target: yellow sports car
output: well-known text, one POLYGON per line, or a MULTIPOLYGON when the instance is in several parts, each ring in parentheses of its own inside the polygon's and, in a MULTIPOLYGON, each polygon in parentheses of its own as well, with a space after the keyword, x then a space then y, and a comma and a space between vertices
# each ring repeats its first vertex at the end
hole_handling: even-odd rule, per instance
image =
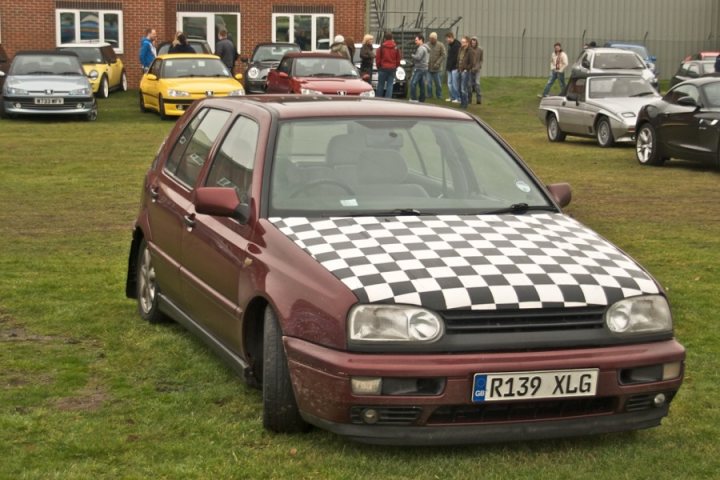
POLYGON ((158 56, 151 65, 148 72, 143 77, 140 83, 140 111, 154 110, 158 112, 163 119, 169 116, 181 116, 194 100, 206 97, 216 96, 220 97, 245 95, 241 82, 242 74, 238 74, 233 77, 230 71, 217 56, 201 54, 168 54, 158 56))
POLYGON ((77 54, 81 62, 86 75, 88 76, 94 94, 101 98, 107 98, 111 90, 127 91, 128 85, 127 78, 122 60, 116 55, 111 45, 106 43, 82 43, 80 44, 65 44, 58 50, 65 51, 70 51, 77 54))

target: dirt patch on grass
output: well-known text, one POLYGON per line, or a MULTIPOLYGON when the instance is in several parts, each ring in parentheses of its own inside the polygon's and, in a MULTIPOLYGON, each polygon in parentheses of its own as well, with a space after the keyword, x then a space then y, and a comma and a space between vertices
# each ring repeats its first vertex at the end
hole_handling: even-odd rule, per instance
POLYGON ((58 399, 54 403, 55 408, 61 411, 68 412, 92 412, 100 410, 106 402, 110 400, 110 394, 98 385, 88 385, 77 395, 58 399))

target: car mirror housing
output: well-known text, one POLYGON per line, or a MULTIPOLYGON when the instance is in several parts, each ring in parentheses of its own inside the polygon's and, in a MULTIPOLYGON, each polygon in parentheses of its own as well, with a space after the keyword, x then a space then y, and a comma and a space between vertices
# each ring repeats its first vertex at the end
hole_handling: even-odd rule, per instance
POLYGON ((691 107, 699 107, 699 106, 696 100, 692 97, 688 96, 680 97, 677 101, 678 105, 686 106, 691 107))
POLYGON ((249 218, 249 206, 240 202, 235 189, 230 187, 201 187, 196 190, 195 201, 195 207, 196 213, 216 216, 233 218, 242 223, 246 223, 249 218))
POLYGON ((243 79, 243 75, 242 73, 238 73, 233 77, 239 81, 241 81, 243 79))
POLYGON ((554 201, 562 208, 563 208, 570 204, 572 197, 572 193, 571 186, 567 183, 559 183, 555 184, 547 185, 547 188, 551 195, 554 201))
POLYGON ((285 79, 289 78, 289 75, 285 72, 279 72, 278 74, 279 78, 281 78, 285 79))
POLYGON ((149 80, 154 81, 155 81, 159 78, 154 74, 147 74, 146 78, 149 80))

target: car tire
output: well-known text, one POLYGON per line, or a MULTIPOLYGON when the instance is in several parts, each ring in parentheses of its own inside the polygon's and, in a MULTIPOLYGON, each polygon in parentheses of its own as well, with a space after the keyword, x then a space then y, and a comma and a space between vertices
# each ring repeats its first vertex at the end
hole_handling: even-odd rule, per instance
POLYGON ((310 427, 302 418, 299 412, 290 378, 288 363, 282 339, 282 333, 276 316, 271 307, 267 307, 264 316, 264 327, 262 381, 263 413, 263 424, 266 429, 279 433, 293 433, 305 431, 310 427))
POLYGON ((636 158, 641 165, 649 165, 658 166, 663 164, 666 158, 660 157, 657 142, 656 132, 653 126, 649 123, 644 123, 638 130, 636 138, 636 158))
POLYGON ((138 249, 135 266, 136 276, 136 295, 139 313, 142 318, 150 323, 161 323, 167 321, 167 317, 159 310, 159 288, 156 281, 154 268, 152 262, 152 258, 146 241, 142 239, 138 249))
POLYGON ((98 116, 98 108, 96 103, 94 103, 92 109, 86 115, 85 113, 84 119, 87 121, 96 121, 98 116))
POLYGON ((144 101, 144 96, 142 92, 143 91, 139 91, 139 107, 141 112, 143 113, 147 113, 148 111, 144 101))
POLYGON ((615 143, 610 122, 606 117, 601 117, 596 124, 596 136, 599 146, 605 148, 612 147, 615 143))
POLYGON ((123 70, 121 74, 121 78, 120 87, 121 91, 126 92, 128 89, 128 82, 126 72, 123 70))
POLYGON ((560 128, 559 123, 555 114, 549 114, 546 122, 547 132, 547 137, 550 142, 562 142, 566 139, 566 135, 560 128))
POLYGON ((165 120, 168 118, 165 109, 165 103, 163 97, 160 95, 158 98, 158 112, 161 120, 165 120))
POLYGON ((100 81, 100 85, 98 91, 98 97, 103 98, 108 98, 109 94, 109 83, 107 77, 108 76, 103 75, 100 81))

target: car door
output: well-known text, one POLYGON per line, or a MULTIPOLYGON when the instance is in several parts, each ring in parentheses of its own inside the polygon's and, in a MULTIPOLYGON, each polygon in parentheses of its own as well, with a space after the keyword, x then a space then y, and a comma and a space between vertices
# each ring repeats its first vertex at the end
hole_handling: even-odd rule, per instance
MULTIPOLYGON (((237 352, 241 351, 239 320, 241 316, 241 293, 249 291, 248 282, 244 280, 252 261, 248 256, 249 241, 252 231, 252 225, 230 218, 199 214, 192 214, 193 223, 183 234, 183 258, 184 296, 189 303, 188 312, 215 336, 237 352)), ((257 149, 259 128, 257 122, 247 116, 237 116, 217 147, 202 185, 206 187, 221 187, 234 189, 241 204, 250 205, 252 179, 257 149)))
POLYGON ((720 113, 717 108, 713 108, 720 96, 720 86, 716 83, 700 87, 700 107, 694 114, 692 133, 697 144, 698 155, 704 160, 715 162, 720 162, 720 157, 717 152, 720 147, 720 113), (709 99, 717 99, 713 102, 709 99))
POLYGON ((155 75, 158 79, 151 80, 145 76, 142 81, 141 88, 145 104, 155 109, 159 109, 159 80, 161 77, 163 62, 161 59, 155 59, 151 65, 147 75, 155 75))
POLYGON ((156 172, 151 171, 145 186, 147 190, 146 194, 151 200, 147 207, 151 244, 158 283, 164 293, 179 305, 183 304, 181 280, 179 275, 182 256, 182 235, 187 226, 185 217, 192 208, 190 198, 192 189, 205 161, 201 146, 208 130, 204 122, 213 121, 212 117, 208 120, 209 109, 203 109, 196 114, 174 141, 174 145, 170 151, 160 170, 156 172))
POLYGON ((115 88, 120 84, 122 67, 112 47, 107 45, 106 47, 102 47, 103 57, 108 65, 108 70, 109 84, 111 88, 115 88))
POLYGON ((700 131, 699 126, 699 119, 696 119, 697 107, 680 104, 681 98, 690 97, 700 103, 700 93, 697 86, 690 84, 682 84, 672 89, 665 97, 668 104, 662 113, 658 130, 658 136, 665 146, 665 151, 672 156, 679 158, 702 160, 703 155, 698 147, 700 131))
POLYGON ((575 78, 570 80, 566 93, 559 107, 559 122, 561 130, 567 133, 588 134, 587 124, 592 124, 592 120, 587 118, 586 103, 586 84, 587 82, 585 78, 575 78))
POLYGON ((292 65, 292 59, 284 57, 275 69, 271 69, 268 73, 267 82, 267 93, 286 93, 288 90, 288 80, 286 75, 283 79, 282 73, 289 76, 292 65))

